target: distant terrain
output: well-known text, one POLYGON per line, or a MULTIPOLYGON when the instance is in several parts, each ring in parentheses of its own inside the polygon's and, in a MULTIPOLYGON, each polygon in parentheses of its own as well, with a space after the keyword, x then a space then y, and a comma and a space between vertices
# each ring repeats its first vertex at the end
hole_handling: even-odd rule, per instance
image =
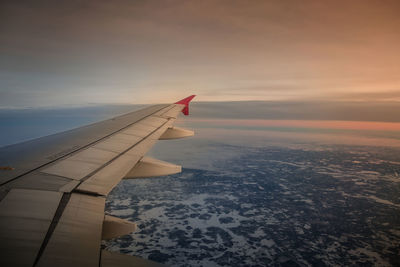
MULTIPOLYGON (((192 102, 190 118, 256 119, 289 120, 333 120, 356 121, 367 121, 400 122, 399 112, 400 108, 400 102, 319 102, 315 101, 309 102, 253 101, 239 101, 235 102, 192 102)), ((99 121, 144 107, 146 105, 102 105, 92 104, 84 107, 38 108, 0 108, 0 146, 19 142, 63 131, 99 121)))
POLYGON ((242 146, 232 146, 215 143, 209 146, 224 153, 230 152, 233 156, 217 160, 215 155, 210 155, 208 169, 184 169, 181 174, 158 178, 123 181, 109 196, 106 209, 108 213, 138 223, 139 230, 133 234, 105 243, 110 250, 137 255, 174 266, 267 266, 271 265, 292 266, 395 266, 400 260, 398 249, 400 245, 400 176, 400 150, 383 149, 366 147, 320 147, 314 150, 297 148, 271 147, 253 148, 242 146))
MULTIPOLYGON (((377 106, 372 113, 364 102, 357 105, 318 103, 233 102, 207 103, 196 102, 191 106, 190 117, 179 117, 176 125, 194 129, 197 135, 188 139, 158 142, 148 155, 182 165, 183 173, 164 177, 123 181, 114 189, 107 200, 106 213, 138 223, 139 229, 132 234, 102 243, 107 249, 139 256, 174 266, 327 266, 339 265, 394 266, 399 264, 400 230, 400 123, 372 123, 367 121, 396 122, 395 103, 377 106), (339 122, 354 120, 359 122, 339 122)), ((111 105, 74 108, 0 110, 0 146, 44 136, 109 118, 144 106, 111 105)))

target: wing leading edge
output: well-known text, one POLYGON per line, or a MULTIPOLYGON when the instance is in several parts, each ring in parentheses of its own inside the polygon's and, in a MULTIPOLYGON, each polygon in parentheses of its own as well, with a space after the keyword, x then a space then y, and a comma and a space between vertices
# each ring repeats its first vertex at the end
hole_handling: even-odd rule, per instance
POLYGON ((0 171, 0 239, 0 266, 113 266, 113 261, 126 264, 121 266, 130 266, 134 264, 158 264, 101 250, 101 240, 126 234, 135 229, 134 223, 104 214, 105 200, 110 191, 123 179, 128 179, 176 173, 181 170, 180 166, 144 157, 148 150, 160 139, 174 139, 193 135, 192 131, 172 126, 179 113, 188 114, 190 102, 194 95, 170 105, 159 105, 63 133, 0 149, 0 163, 5 166, 11 166, 14 170, 0 171))

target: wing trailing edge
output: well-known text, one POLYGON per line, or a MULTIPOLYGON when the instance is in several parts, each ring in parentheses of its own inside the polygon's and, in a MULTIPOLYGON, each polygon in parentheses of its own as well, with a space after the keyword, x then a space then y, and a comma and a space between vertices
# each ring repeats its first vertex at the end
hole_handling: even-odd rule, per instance
POLYGON ((110 191, 124 178, 148 177, 173 174, 181 171, 181 166, 145 157, 150 148, 159 140, 173 139, 192 136, 193 131, 172 126, 181 110, 185 115, 189 115, 189 103, 195 97, 193 95, 170 105, 158 105, 133 112, 108 120, 55 135, 0 149, 0 166, 12 166, 16 169, 7 175, 0 175, 0 236, 3 241, 0 250, 0 265, 8 266, 21 265, 42 267, 49 266, 100 266, 104 267, 119 266, 163 266, 157 263, 127 255, 121 255, 101 250, 101 241, 130 233, 136 229, 135 223, 104 214, 105 200, 110 191))

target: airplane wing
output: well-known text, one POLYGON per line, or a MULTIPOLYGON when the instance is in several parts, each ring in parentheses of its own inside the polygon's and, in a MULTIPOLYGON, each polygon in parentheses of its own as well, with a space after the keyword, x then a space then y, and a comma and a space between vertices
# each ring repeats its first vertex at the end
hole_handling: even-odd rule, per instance
POLYGON ((133 232, 136 226, 134 223, 104 214, 105 200, 110 191, 123 179, 164 175, 180 172, 182 167, 144 156, 158 139, 174 139, 193 135, 192 131, 172 126, 180 111, 188 115, 189 102, 193 99, 194 95, 170 105, 157 105, 97 123, 61 133, 10 146, 0 148, 0 266, 46 266, 53 267, 74 266, 158 266, 159 264, 135 257, 108 252, 101 249, 101 241, 133 232))

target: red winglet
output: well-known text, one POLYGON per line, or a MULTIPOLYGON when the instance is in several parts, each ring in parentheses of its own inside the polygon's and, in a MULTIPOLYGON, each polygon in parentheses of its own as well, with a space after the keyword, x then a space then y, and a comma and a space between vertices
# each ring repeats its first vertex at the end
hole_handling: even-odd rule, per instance
POLYGON ((179 101, 174 104, 184 104, 185 106, 183 110, 182 111, 183 114, 185 115, 189 115, 189 105, 190 101, 197 95, 192 95, 179 101))

